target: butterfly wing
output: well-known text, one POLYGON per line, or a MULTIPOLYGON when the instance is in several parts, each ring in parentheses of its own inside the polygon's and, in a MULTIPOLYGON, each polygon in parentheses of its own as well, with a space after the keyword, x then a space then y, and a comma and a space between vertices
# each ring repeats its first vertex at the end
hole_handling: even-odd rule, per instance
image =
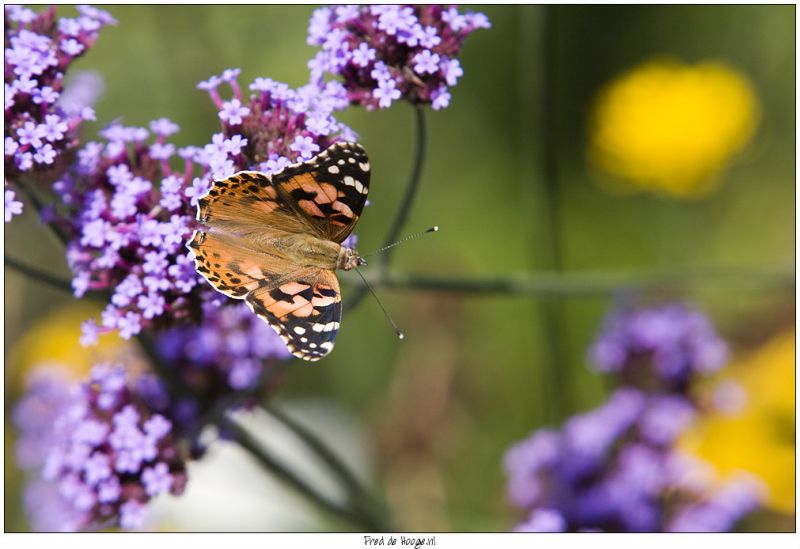
POLYGON ((341 243, 352 231, 362 212, 367 199, 370 176, 370 167, 366 151, 359 144, 346 142, 334 144, 311 160, 288 166, 272 177, 272 183, 280 201, 295 212, 297 216, 313 227, 313 233, 321 238, 341 243))
POLYGON ((275 330, 295 356, 310 361, 316 361, 327 355, 333 348, 341 320, 341 299, 338 280, 333 271, 323 270, 274 287, 263 286, 247 294, 246 301, 253 312, 263 319, 275 330))

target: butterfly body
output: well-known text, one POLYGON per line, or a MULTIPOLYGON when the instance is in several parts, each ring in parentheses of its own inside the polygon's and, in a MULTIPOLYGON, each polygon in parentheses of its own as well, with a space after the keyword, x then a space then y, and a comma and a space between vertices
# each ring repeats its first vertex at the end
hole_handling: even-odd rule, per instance
POLYGON ((353 143, 337 143, 310 160, 289 166, 273 175, 249 171, 241 172, 214 183, 208 193, 198 200, 197 219, 201 225, 188 244, 194 255, 196 270, 218 291, 233 298, 243 300, 277 332, 295 356, 313 361, 325 356, 333 347, 341 319, 341 297, 335 270, 349 270, 366 263, 354 249, 341 244, 352 231, 366 201, 369 182, 369 165, 366 153, 360 145, 353 143))

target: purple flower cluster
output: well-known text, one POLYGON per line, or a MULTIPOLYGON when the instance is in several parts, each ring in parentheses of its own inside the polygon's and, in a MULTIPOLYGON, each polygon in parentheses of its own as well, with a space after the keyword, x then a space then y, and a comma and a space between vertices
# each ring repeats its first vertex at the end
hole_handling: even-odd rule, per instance
POLYGON ((148 406, 142 392, 127 376, 125 367, 120 364, 101 364, 93 367, 88 384, 72 385, 52 375, 53 369, 41 370, 29 381, 29 390, 14 410, 14 419, 20 434, 17 449, 19 463, 36 476, 26 492, 26 502, 33 526, 38 529, 67 531, 108 527, 139 528, 144 524, 146 502, 161 493, 181 494, 186 482, 185 464, 177 444, 171 421, 148 406))
POLYGON ((208 178, 194 180, 195 190, 193 197, 205 193, 211 180, 228 176, 240 170, 252 169, 273 173, 296 161, 307 160, 336 141, 357 139, 353 132, 334 118, 333 113, 348 106, 347 94, 341 84, 333 82, 321 86, 310 84, 294 90, 286 84, 260 77, 249 85, 250 95, 245 97, 238 82, 239 69, 229 69, 200 83, 198 87, 208 92, 217 109, 223 132, 214 135, 210 143, 197 150, 193 160, 208 168, 208 178), (224 84, 230 87, 232 96, 226 101, 220 96, 219 87, 224 84))
POLYGON ((476 29, 491 27, 488 18, 482 13, 459 13, 455 7, 446 8, 438 5, 380 5, 362 6, 344 5, 336 7, 323 7, 314 11, 308 27, 308 43, 323 48, 309 62, 312 82, 321 83, 326 72, 340 77, 346 89, 348 101, 370 109, 389 107, 393 102, 402 98, 416 104, 430 104, 435 111, 447 107, 450 101, 450 90, 464 73, 457 58, 467 36, 476 29))
POLYGON ((641 386, 661 387, 667 390, 679 390, 688 383, 693 375, 713 373, 724 365, 728 357, 727 344, 719 338, 707 317, 689 307, 679 304, 671 304, 651 309, 622 309, 609 316, 599 337, 590 349, 590 361, 602 372, 614 373, 627 382, 641 386))
POLYGON ((613 314, 592 350, 600 369, 618 375, 622 385, 597 409, 570 417, 560 430, 542 428, 512 447, 505 456, 509 500, 527 512, 527 518, 515 528, 520 531, 612 531, 635 532, 677 531, 729 531, 737 521, 756 507, 762 495, 752 478, 732 479, 718 489, 706 464, 679 453, 674 446, 676 438, 691 426, 700 409, 688 393, 695 376, 722 367, 727 349, 703 314, 678 305, 657 309, 629 310, 613 314))
MULTIPOLYGON (((227 396, 246 391, 252 398, 275 387, 281 380, 281 370, 279 363, 292 356, 276 333, 242 303, 230 306, 221 306, 218 299, 209 299, 203 305, 203 322, 198 326, 176 327, 160 333, 157 342, 157 349, 167 365, 176 370, 192 396, 175 397, 169 413, 181 429, 188 432, 196 427, 200 416, 227 396)), ((253 399, 249 398, 237 404, 247 406, 253 399)), ((157 399, 153 399, 153 405, 158 407, 157 399)))
POLYGON ((68 231, 73 235, 67 250, 67 259, 74 273, 73 288, 77 298, 89 290, 110 292, 110 302, 103 311, 100 326, 93 320, 84 324, 82 341, 87 345, 96 341, 98 333, 115 330, 125 339, 137 334, 147 325, 156 321, 168 312, 171 321, 186 319, 190 308, 189 295, 200 280, 183 246, 193 231, 194 209, 190 204, 191 184, 195 168, 190 160, 179 161, 194 154, 193 150, 178 150, 167 138, 179 130, 177 126, 165 118, 150 123, 150 129, 112 125, 100 132, 105 142, 89 142, 79 152, 77 165, 53 184, 67 208, 68 231))
MULTIPOLYGON (((13 181, 23 174, 29 175, 35 172, 52 172, 56 174, 65 168, 66 153, 77 145, 76 129, 83 120, 94 120, 94 113, 87 103, 62 104, 61 100, 64 86, 64 75, 74 60, 84 54, 95 42, 102 27, 116 22, 106 12, 87 6, 78 6, 79 17, 55 19, 55 7, 38 14, 23 6, 5 6, 4 63, 5 92, 4 97, 4 151, 6 179, 13 181)), ((6 222, 12 218, 6 209, 6 222)), ((16 207, 13 213, 19 213, 20 207, 16 207)), ((6 205, 10 201, 6 191, 6 205)))

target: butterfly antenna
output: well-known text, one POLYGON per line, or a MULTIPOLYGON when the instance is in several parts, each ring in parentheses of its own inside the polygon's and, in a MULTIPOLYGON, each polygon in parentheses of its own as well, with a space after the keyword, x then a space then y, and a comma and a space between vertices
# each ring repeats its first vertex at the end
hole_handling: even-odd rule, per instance
POLYGON ((363 255, 368 256, 375 255, 382 252, 394 247, 402 243, 407 241, 418 237, 428 233, 432 233, 440 231, 438 226, 434 226, 422 231, 409 235, 393 243, 383 247, 373 252, 363 255))
POLYGON ((373 296, 383 312, 385 316, 390 323, 394 329, 397 336, 400 340, 404 339, 404 335, 390 316, 373 289, 359 269, 356 266, 355 270, 359 275, 362 279, 364 283, 373 296))

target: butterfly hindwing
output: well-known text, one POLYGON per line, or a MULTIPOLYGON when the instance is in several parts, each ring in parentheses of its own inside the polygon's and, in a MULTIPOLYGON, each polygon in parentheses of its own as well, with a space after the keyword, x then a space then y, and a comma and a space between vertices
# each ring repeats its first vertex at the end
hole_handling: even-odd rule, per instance
POLYGON ((243 240, 237 239, 225 233, 205 232, 197 229, 187 246, 194 252, 195 269, 219 292, 236 299, 244 299, 249 292, 266 285, 271 286, 281 282, 281 278, 298 270, 296 266, 281 258, 243 246, 243 240))
POLYGON ((341 320, 341 298, 337 276, 333 271, 318 271, 300 279, 287 282, 279 286, 271 288, 266 286, 255 290, 247 295, 246 300, 253 312, 265 320, 280 336, 294 355, 305 360, 315 361, 325 356, 332 350, 341 320))
POLYGON ((366 152, 359 144, 346 142, 333 145, 309 161, 288 166, 278 173, 272 176, 272 183, 280 198, 313 226, 320 237, 337 242, 342 242, 352 231, 366 203, 370 177, 370 166, 366 152))

